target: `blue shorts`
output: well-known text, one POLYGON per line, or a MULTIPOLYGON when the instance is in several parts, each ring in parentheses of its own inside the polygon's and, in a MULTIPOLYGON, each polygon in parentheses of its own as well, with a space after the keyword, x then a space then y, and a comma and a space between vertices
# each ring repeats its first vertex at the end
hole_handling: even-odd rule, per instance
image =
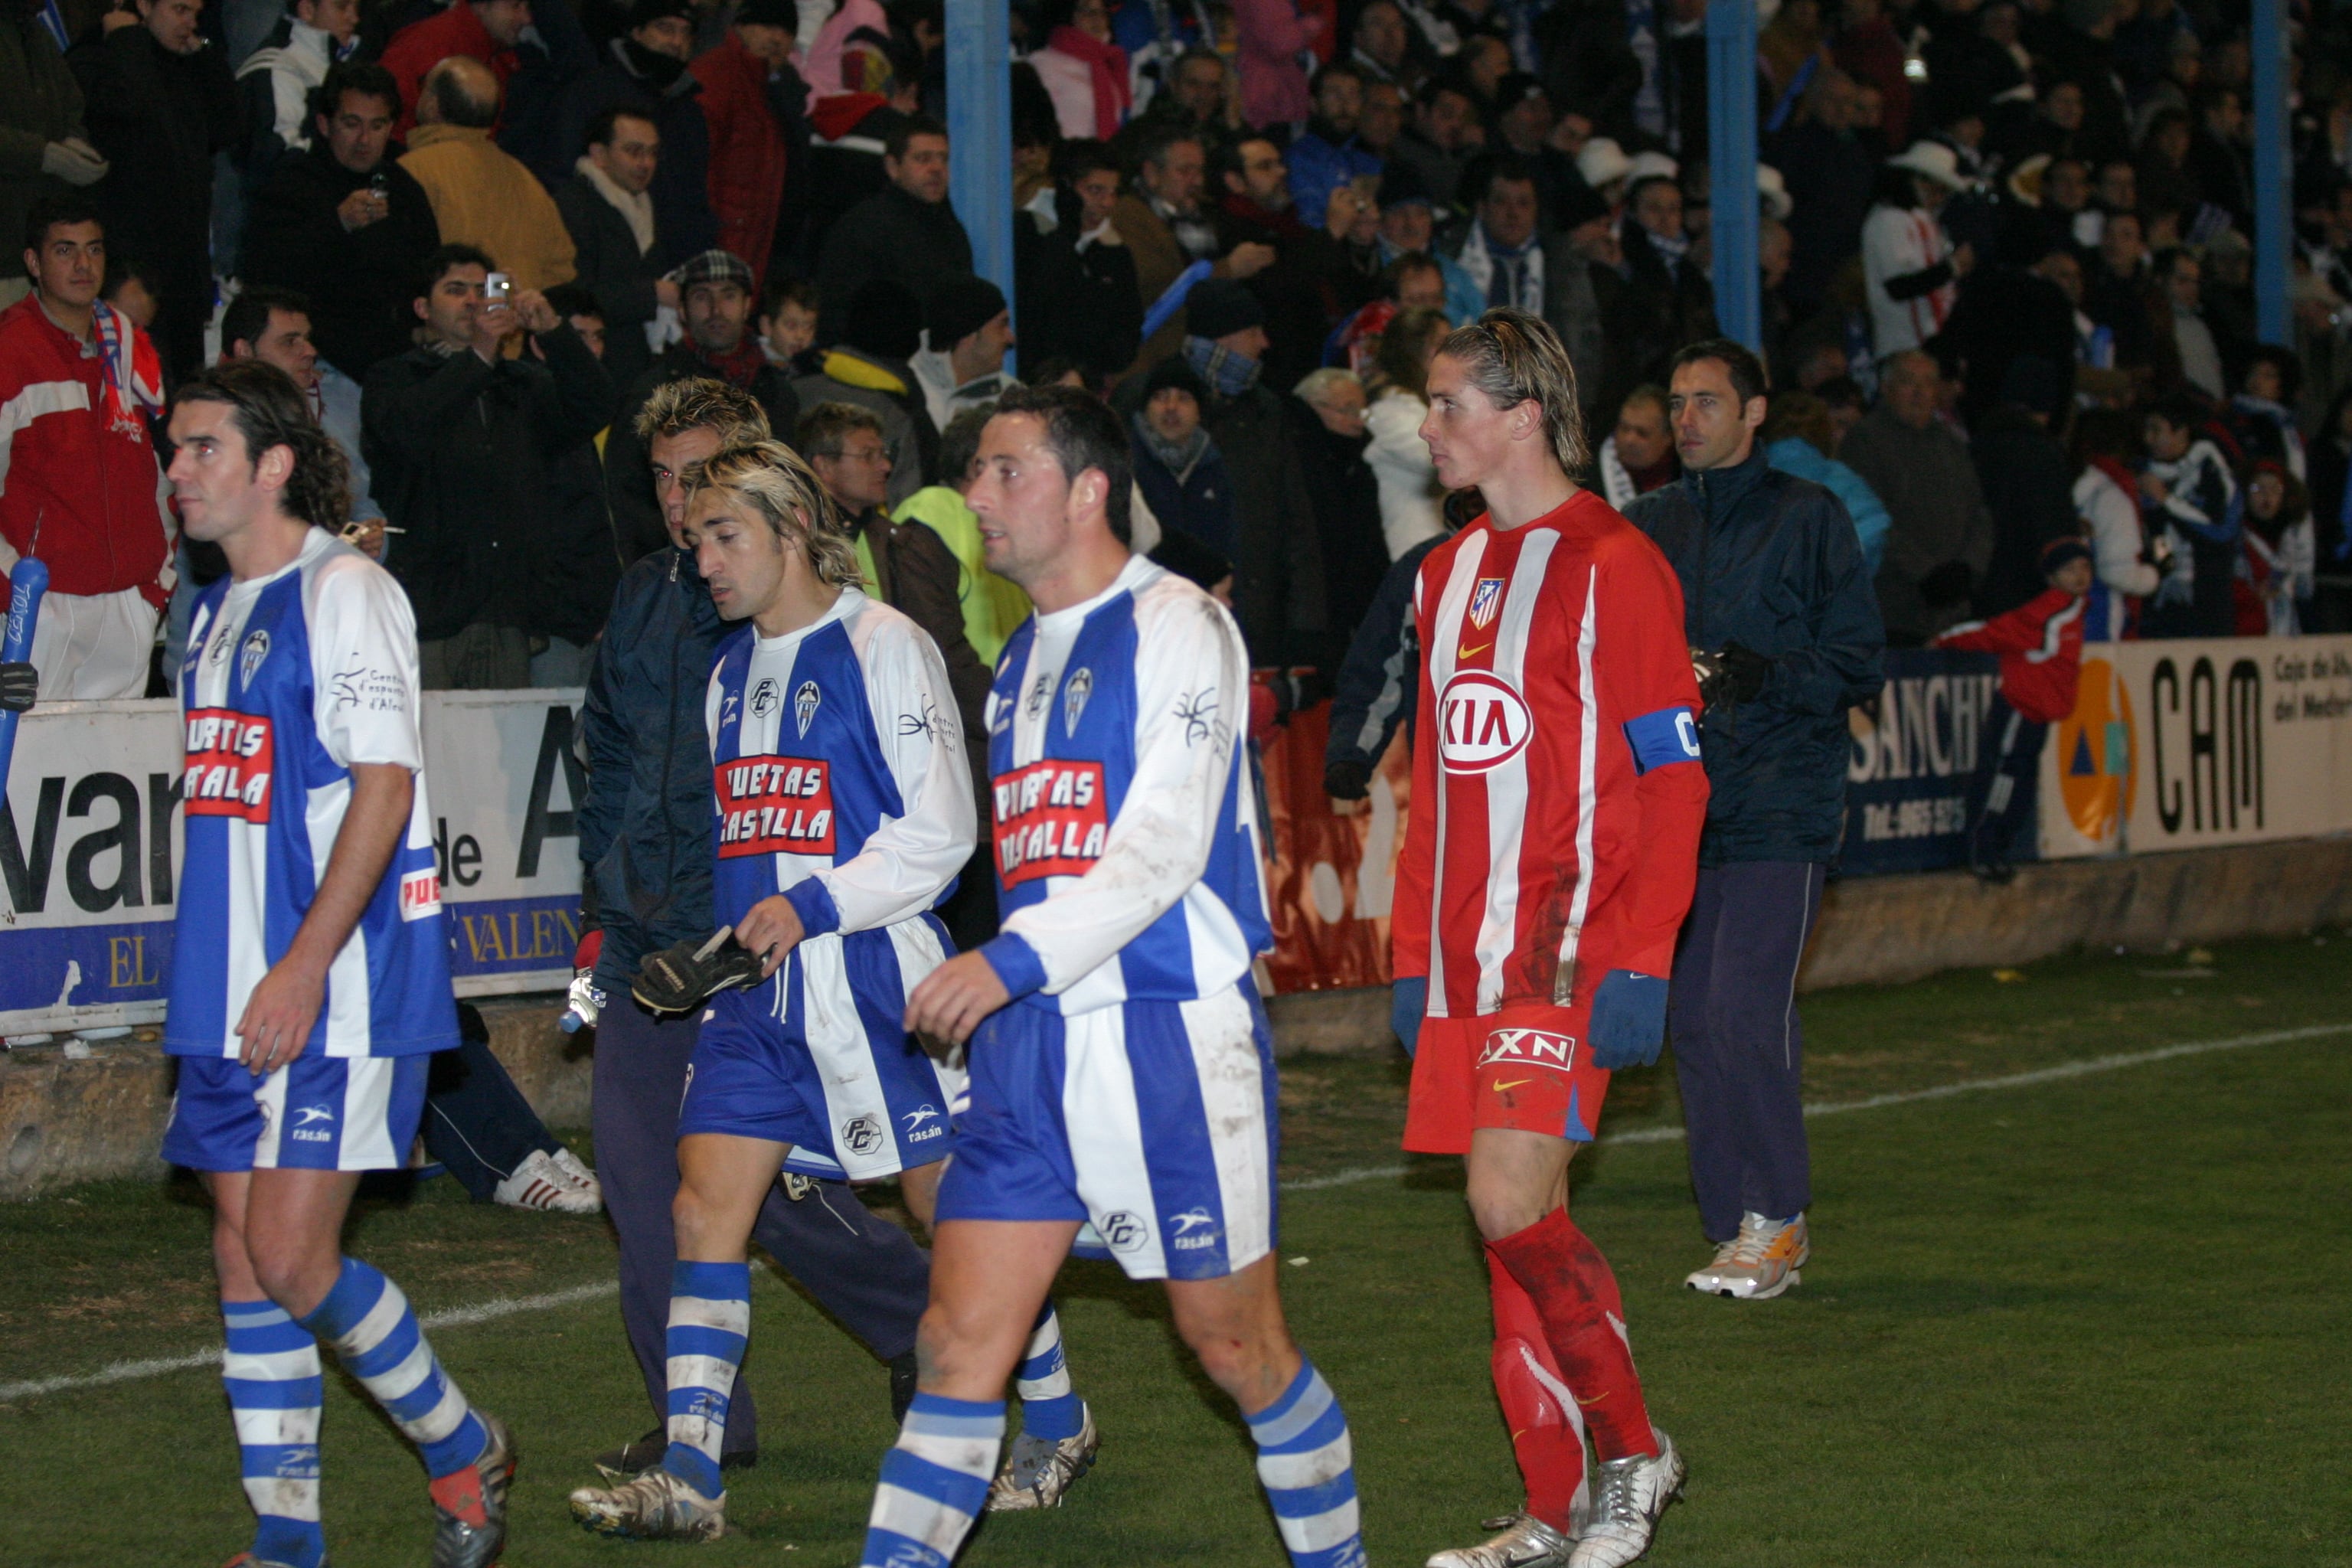
POLYGON ((1113 1258, 1131 1279, 1213 1279, 1237 1272, 1275 1247, 1276 1081, 1269 1026, 1247 981, 1231 989, 1193 1002, 1135 1001, 1066 1016, 1028 1004, 1005 1007, 984 1022, 971 1044, 968 1097, 956 1107, 954 1155, 939 1190, 938 1220, 1090 1221, 1113 1258))
POLYGON ((940 960, 927 922, 904 922, 901 926, 804 941, 771 981, 752 988, 720 992, 708 1005, 689 1067, 677 1130, 680 1136, 712 1132, 788 1143, 787 1170, 834 1179, 870 1180, 936 1162, 949 1152, 949 1108, 962 1082, 961 1071, 933 1061, 903 1028, 908 965, 926 973, 940 960))
POLYGON ((404 1168, 419 1126, 431 1058, 427 1054, 382 1058, 331 1057, 310 1052, 259 1079, 233 1057, 179 1057, 179 1077, 160 1155, 165 1162, 201 1171, 228 1173, 267 1169, 364 1171, 404 1168))

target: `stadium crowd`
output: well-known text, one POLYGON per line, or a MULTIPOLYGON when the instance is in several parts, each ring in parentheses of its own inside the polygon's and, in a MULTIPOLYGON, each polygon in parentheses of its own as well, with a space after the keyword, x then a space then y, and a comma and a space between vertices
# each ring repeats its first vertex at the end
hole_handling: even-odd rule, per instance
MULTIPOLYGON (((1335 672, 1391 562, 1446 528, 1420 424, 1426 359, 1444 329, 1506 303, 1547 319, 1576 363, 1601 490, 1620 506, 1676 477, 1662 369, 1676 348, 1713 335, 1702 11, 1696 0, 1386 0, 1015 6, 1015 297, 978 278, 950 193, 939 0, 466 0, 424 3, 10 0, 0 11, 0 227, 39 219, 1 274, 0 377, 0 535, 57 573, 37 657, 47 696, 137 696, 217 554, 179 545, 153 426, 165 396, 212 357, 261 356, 295 374, 352 461, 356 528, 411 595, 431 687, 580 683, 623 569, 664 542, 632 417, 659 384, 707 374, 745 389, 807 450, 857 526, 868 577, 946 646, 968 719, 1020 599, 981 574, 953 427, 1018 378, 1078 383, 1109 397, 1132 432, 1146 548, 1230 599, 1258 666, 1335 672)), ((2094 637, 2272 634, 2352 626, 2346 475, 2352 437, 2352 83, 2341 7, 2311 22, 2294 121, 2293 349, 2257 342, 2252 305, 2248 50, 2242 8, 2198 0, 1787 0, 1766 7, 1759 50, 1762 289, 1772 463, 1836 488, 1858 529, 1894 646, 2016 607, 2041 591, 2040 551, 2063 535, 2092 543, 2094 637)))

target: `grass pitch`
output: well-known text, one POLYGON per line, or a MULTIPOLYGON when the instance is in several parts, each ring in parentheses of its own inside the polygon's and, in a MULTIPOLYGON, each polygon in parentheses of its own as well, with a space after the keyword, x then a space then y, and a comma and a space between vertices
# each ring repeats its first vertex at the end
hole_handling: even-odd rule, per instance
MULTIPOLYGON (((1696 1298, 1678 1280, 1703 1258, 1677 1142, 1606 1142, 1577 1162, 1576 1214, 1616 1265, 1654 1416, 1686 1449, 1693 1477, 1649 1561, 1680 1564, 2352 1563, 2346 1543, 2347 1343, 2344 1150, 2352 1144, 2352 1028, 2039 1083, 1883 1105, 1813 1122, 1815 1262, 1787 1299, 1752 1305, 1696 1298)), ((1349 1409, 1373 1563, 1402 1566, 1466 1540, 1519 1494, 1487 1383, 1484 1272, 1460 1202, 1458 1165, 1397 1155, 1404 1072, 1390 1063, 1306 1061, 1285 1066, 1285 1179, 1296 1182, 1401 1168, 1284 1195, 1283 1279, 1295 1329, 1349 1409)), ((2221 947, 2210 959, 2093 956, 1806 999, 1811 1098, 1834 1104, 2191 1042, 2352 1023, 2352 939, 2221 947)), ((1280 1564, 1280 1545, 1255 1487, 1246 1433, 1174 1345, 1157 1289, 1130 1286, 1108 1265, 1072 1264, 1060 1287, 1072 1370, 1106 1432, 1102 1461, 1060 1512, 992 1521, 961 1561, 987 1565, 1280 1564)), ((9 1452, 0 1563, 215 1565, 247 1539, 232 1436, 214 1371, 199 1368, 0 1403, 9 1452)), ((216 1344, 202 1198, 185 1184, 97 1184, 0 1212, 0 1386, 216 1344)), ((696 1563, 854 1564, 877 1461, 891 1437, 883 1371, 782 1281, 760 1277, 748 1376, 761 1396, 761 1464, 733 1479, 730 1535, 696 1563)), ((522 1447, 509 1568, 669 1562, 677 1549, 597 1541, 568 1522, 564 1492, 593 1478, 587 1457, 650 1424, 609 1296, 434 1334, 467 1391, 512 1422, 522 1447)), ((446 1181, 363 1205, 350 1239, 428 1310, 609 1280, 612 1251, 602 1224, 470 1207, 446 1181)), ((330 1374, 324 1450, 326 1524, 337 1568, 419 1563, 431 1518, 415 1458, 352 1384, 330 1374)), ((1671 1070, 1619 1075, 1603 1135, 1654 1132, 1677 1122, 1671 1070)))

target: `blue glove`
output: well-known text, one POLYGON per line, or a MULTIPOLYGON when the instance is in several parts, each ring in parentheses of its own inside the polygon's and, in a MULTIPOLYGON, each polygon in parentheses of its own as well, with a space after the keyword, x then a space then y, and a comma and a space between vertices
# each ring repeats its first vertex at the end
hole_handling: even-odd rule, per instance
POLYGON ((1427 981, 1425 976, 1396 978, 1392 985, 1391 1021, 1393 1031, 1410 1057, 1416 1052, 1418 1031, 1426 1010, 1427 981))
POLYGON ((1668 989, 1666 979, 1622 969, 1608 972, 1594 995, 1590 1026, 1592 1064, 1612 1071, 1637 1066, 1647 1067, 1657 1063, 1664 1042, 1668 989))

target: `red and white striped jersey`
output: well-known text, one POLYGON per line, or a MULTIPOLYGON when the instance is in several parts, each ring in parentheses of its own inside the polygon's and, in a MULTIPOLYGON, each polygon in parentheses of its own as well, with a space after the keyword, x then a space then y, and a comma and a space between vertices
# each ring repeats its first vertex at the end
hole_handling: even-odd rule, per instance
POLYGON ((1395 973, 1429 976, 1428 1015, 1463 1017, 1514 1005, 1583 1002, 1611 968, 1665 976, 1692 892, 1707 792, 1696 723, 1699 700, 1685 636, 1680 584, 1661 552, 1596 494, 1580 489, 1553 512, 1513 531, 1499 530, 1484 515, 1424 559, 1416 585, 1415 613, 1423 658, 1409 827, 1397 885, 1393 930, 1395 973))

